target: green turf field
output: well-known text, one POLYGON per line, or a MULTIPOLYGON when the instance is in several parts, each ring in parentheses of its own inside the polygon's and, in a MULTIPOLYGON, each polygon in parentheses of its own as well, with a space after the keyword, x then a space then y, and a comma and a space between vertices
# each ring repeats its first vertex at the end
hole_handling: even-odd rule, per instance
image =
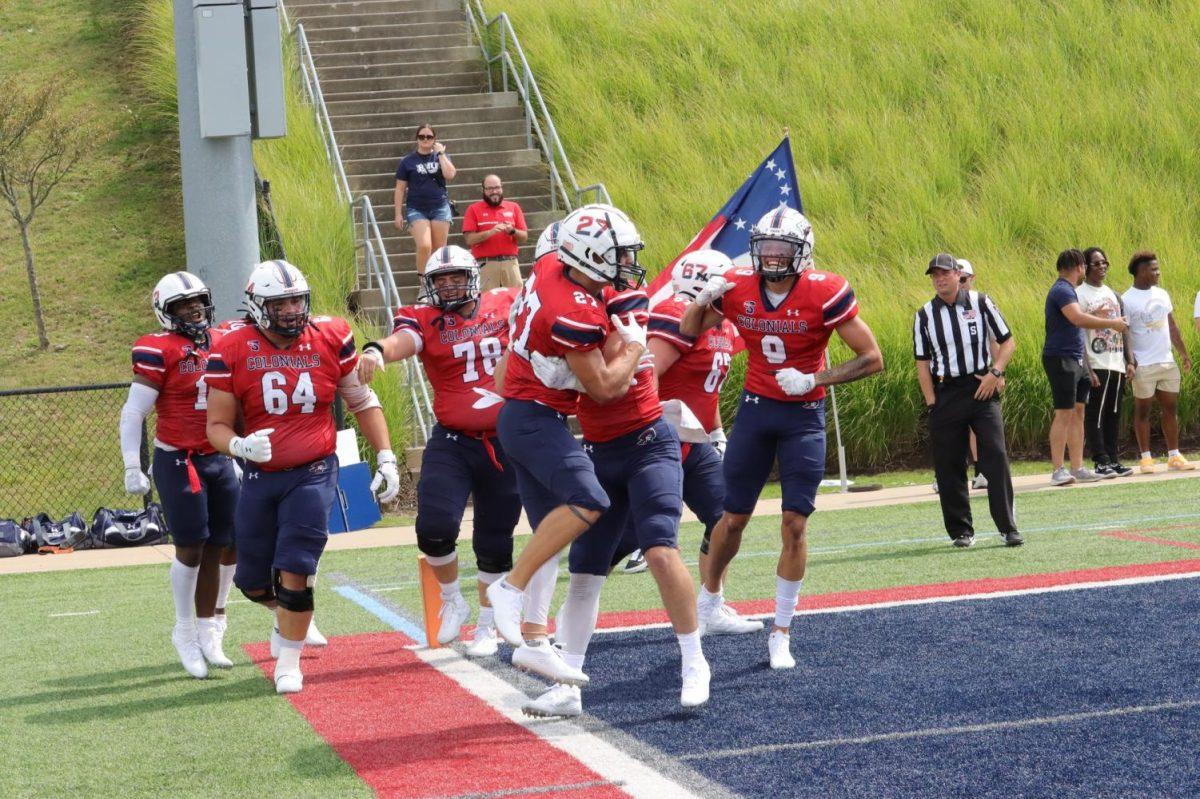
MULTIPOLYGON (((0 796, 120 795, 124 798, 162 796, 368 796, 369 792, 239 650, 242 643, 266 640, 269 622, 265 612, 241 600, 232 601, 226 650, 238 665, 203 682, 184 677, 168 640, 172 619, 165 565, 6 576, 0 579, 0 607, 6 611, 0 630, 0 748, 14 754, 0 773, 0 796)), ((1113 528, 1200 544, 1200 511, 1195 511, 1193 479, 1140 484, 1134 478, 1113 486, 1018 495, 1017 510, 1029 544, 1019 549, 1005 549, 983 521, 977 546, 969 550, 954 550, 944 539, 936 502, 821 513, 812 518, 807 594, 1189 558, 1196 550, 1107 538, 1097 533, 1113 528)), ((317 601, 319 626, 330 636, 389 629, 381 622, 331 590, 340 583, 353 583, 415 619, 419 613, 415 547, 330 552, 323 560, 317 601)), ((752 524, 726 590, 731 600, 771 596, 778 519, 767 517, 752 524)), ((654 608, 658 600, 651 576, 615 575, 603 595, 603 611, 654 608)), ((684 557, 693 561, 701 529, 693 523, 683 529, 684 557)), ((982 497, 972 502, 978 519, 987 519, 982 497)))

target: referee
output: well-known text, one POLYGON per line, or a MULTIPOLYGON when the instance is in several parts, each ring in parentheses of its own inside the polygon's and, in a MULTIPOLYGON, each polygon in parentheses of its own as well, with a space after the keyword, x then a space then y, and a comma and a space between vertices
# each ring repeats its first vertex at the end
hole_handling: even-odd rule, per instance
POLYGON ((960 286, 961 269, 953 254, 939 253, 929 263, 927 271, 937 295, 916 312, 913 335, 918 381, 929 412, 930 433, 936 478, 945 527, 955 547, 972 547, 974 538, 966 469, 969 431, 974 431, 978 441, 978 465, 987 480, 990 512, 1007 546, 1020 546, 1024 542, 1016 527, 1011 476, 1006 449, 999 397, 1005 386, 1004 370, 1016 347, 1011 332, 993 301, 984 294, 960 286))

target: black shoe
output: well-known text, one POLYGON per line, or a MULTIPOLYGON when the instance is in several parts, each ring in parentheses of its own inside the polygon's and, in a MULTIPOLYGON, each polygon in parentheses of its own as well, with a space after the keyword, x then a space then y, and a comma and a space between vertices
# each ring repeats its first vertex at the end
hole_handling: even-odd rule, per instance
POLYGON ((1105 479, 1112 479, 1117 477, 1118 475, 1111 464, 1106 462, 1104 463, 1097 463, 1094 472, 1101 477, 1105 479))
POLYGON ((1024 544, 1024 539, 1018 531, 1012 531, 1003 535, 1006 546, 1011 547, 1020 546, 1024 544))
POLYGON ((1122 477, 1133 474, 1134 470, 1132 468, 1125 466, 1119 462, 1114 462, 1108 466, 1117 476, 1122 477))
POLYGON ((623 573, 628 574, 633 574, 645 571, 649 567, 641 550, 639 549, 632 553, 623 568, 623 573))
POLYGON ((972 547, 975 541, 973 534, 967 534, 954 538, 952 542, 953 546, 960 548, 967 548, 972 547))

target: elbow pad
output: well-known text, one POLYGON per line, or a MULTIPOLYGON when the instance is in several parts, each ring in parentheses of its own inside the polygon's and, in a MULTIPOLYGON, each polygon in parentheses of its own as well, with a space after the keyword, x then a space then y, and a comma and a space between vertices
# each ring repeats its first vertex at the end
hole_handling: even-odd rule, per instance
POLYGON ((369 386, 363 385, 359 379, 356 371, 352 371, 339 381, 338 392, 347 405, 347 409, 352 413, 358 413, 373 408, 382 407, 376 394, 369 386))

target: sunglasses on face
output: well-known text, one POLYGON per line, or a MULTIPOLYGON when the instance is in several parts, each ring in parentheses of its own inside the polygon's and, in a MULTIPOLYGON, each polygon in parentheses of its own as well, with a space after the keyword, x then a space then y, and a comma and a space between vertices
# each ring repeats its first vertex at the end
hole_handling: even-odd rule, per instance
POLYGON ((431 134, 418 134, 417 139, 420 140, 431 140, 435 139, 435 136, 431 134))

